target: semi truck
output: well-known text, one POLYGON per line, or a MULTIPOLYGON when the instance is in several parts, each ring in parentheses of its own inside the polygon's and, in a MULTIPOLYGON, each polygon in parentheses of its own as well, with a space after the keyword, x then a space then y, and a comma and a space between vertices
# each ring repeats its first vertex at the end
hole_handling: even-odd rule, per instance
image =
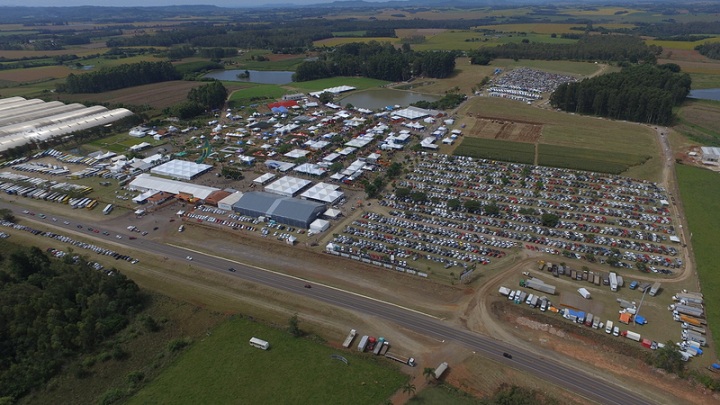
POLYGON ((635 332, 629 331, 623 331, 621 334, 622 336, 635 341, 639 342, 641 339, 641 335, 635 332))
POLYGON ((617 275, 615 272, 611 272, 609 275, 610 281, 610 285, 611 291, 615 292, 618 290, 618 286, 617 275))
POLYGON ((377 341, 373 350, 373 354, 378 356, 383 348, 385 341, 384 337, 379 337, 377 341))
POLYGON ((389 349, 389 342, 385 340, 384 341, 384 337, 381 345, 379 341, 375 349, 373 352, 375 355, 385 355, 385 354, 389 349))
POLYGON ((343 347, 348 348, 349 348, 351 344, 355 337, 356 337, 357 333, 355 329, 351 329, 350 333, 347 336, 344 342, 343 343, 343 347))
POLYGON ((659 291, 661 287, 661 283, 659 282, 655 282, 650 289, 649 294, 651 296, 655 296, 659 291))
POLYGON ((701 326, 706 324, 705 320, 700 318, 696 318, 691 316, 679 314, 673 314, 673 319, 676 321, 688 323, 688 324, 696 326, 701 326))
POLYGON ((546 284, 541 280, 537 278, 532 278, 519 281, 521 286, 553 295, 555 294, 556 287, 552 285, 546 284))
POLYGON ((385 357, 409 366, 414 367, 416 366, 415 359, 412 357, 406 357, 395 354, 388 351, 388 352, 385 353, 385 357))
POLYGON ((704 317, 704 310, 699 308, 692 307, 685 305, 679 305, 671 304, 671 309, 675 312, 679 314, 689 315, 695 317, 699 318, 704 317))
POLYGON ((706 329, 702 327, 689 324, 690 323, 683 322, 682 324, 682 328, 684 329, 691 330, 698 333, 702 334, 706 334, 706 329))

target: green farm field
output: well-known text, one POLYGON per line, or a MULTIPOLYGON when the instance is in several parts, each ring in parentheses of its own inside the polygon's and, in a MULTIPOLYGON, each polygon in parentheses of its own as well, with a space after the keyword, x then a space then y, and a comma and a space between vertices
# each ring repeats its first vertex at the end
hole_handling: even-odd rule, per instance
POLYGON ((558 156, 565 156, 569 159, 574 150, 595 151, 589 153, 606 157, 605 161, 614 165, 620 163, 632 167, 631 171, 625 174, 638 178, 654 181, 660 181, 661 163, 659 159, 651 158, 659 153, 654 129, 648 126, 625 122, 616 121, 563 113, 528 105, 507 99, 475 97, 458 110, 459 121, 471 127, 475 121, 474 116, 502 119, 502 120, 530 122, 542 125, 542 130, 539 142, 543 150, 553 150, 545 148, 559 147, 564 148, 564 152, 547 153, 549 161, 558 161, 558 156), (554 153, 556 158, 550 158, 554 153), (641 161, 646 163, 638 165, 641 161))
POLYGON ((244 403, 289 404, 307 403, 320 404, 381 404, 406 381, 407 377, 385 359, 320 345, 308 339, 293 337, 285 331, 271 328, 242 318, 235 318, 212 330, 211 335, 191 348, 173 365, 130 400, 128 404, 233 404, 244 403), (270 342, 271 350, 265 351, 250 346, 247 341, 254 336, 270 342), (332 358, 332 354, 340 354, 348 360, 349 365, 332 358))
POLYGON ((564 113, 530 106, 515 101, 498 98, 485 98, 475 97, 457 114, 463 117, 465 112, 477 113, 484 117, 488 117, 532 122, 543 124, 541 143, 554 145, 592 149, 608 152, 626 153, 630 151, 643 155, 652 155, 657 153, 654 129, 638 124, 596 118, 564 113))
POLYGON ((538 147, 538 165, 543 166, 567 168, 589 171, 617 174, 621 174, 625 172, 632 166, 639 166, 646 162, 651 156, 638 155, 630 153, 598 153, 598 150, 590 149, 568 147, 553 145, 541 144, 538 147))
POLYGON ((717 230, 720 224, 720 174, 706 169, 682 165, 676 165, 677 178, 690 232, 697 270, 704 294, 708 325, 712 332, 715 348, 720 342, 720 274, 717 270, 717 230))
POLYGON ((461 143, 454 151, 454 155, 469 156, 475 158, 479 158, 514 162, 528 164, 534 164, 535 146, 530 143, 516 142, 468 137, 464 137, 461 143))
MULTIPOLYGON (((232 107, 237 107, 262 101, 269 102, 281 97, 284 95, 289 93, 289 91, 282 87, 277 85, 267 84, 249 84, 241 83, 243 87, 232 92, 228 99, 228 105, 232 107)), ((227 86, 227 82, 223 83, 227 86)))

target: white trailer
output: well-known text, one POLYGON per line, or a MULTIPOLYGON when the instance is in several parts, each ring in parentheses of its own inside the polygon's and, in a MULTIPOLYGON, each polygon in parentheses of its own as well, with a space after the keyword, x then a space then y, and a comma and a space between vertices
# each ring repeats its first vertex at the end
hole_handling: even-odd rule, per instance
POLYGON ((369 337, 368 335, 364 335, 361 339, 359 343, 357 348, 359 352, 364 352, 367 346, 368 341, 369 337))
POLYGON ((447 362, 442 362, 434 371, 434 376, 436 379, 440 379, 440 378, 444 373, 447 370, 448 366, 447 362))
POLYGON ((618 285, 617 274, 614 272, 610 272, 609 277, 610 281, 610 285, 611 291, 616 292, 618 289, 618 285))
POLYGON ((655 282, 652 286, 649 292, 650 297, 651 296, 655 296, 659 291, 661 286, 661 283, 659 282, 655 282))
POLYGON ((591 294, 590 293, 586 288, 582 287, 577 290, 580 295, 584 298, 586 299, 590 299, 591 298, 591 294))
POLYGON ((356 335, 357 334, 355 329, 351 329, 350 333, 348 335, 343 343, 343 347, 347 348, 350 346, 356 335))

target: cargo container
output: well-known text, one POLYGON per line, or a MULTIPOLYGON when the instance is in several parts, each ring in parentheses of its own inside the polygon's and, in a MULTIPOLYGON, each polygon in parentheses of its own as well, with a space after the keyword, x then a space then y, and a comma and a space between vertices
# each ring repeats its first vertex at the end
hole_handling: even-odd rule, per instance
POLYGON ((677 321, 680 321, 685 322, 691 325, 698 326, 705 325, 706 323, 705 319, 697 318, 683 314, 678 314, 676 318, 677 321))

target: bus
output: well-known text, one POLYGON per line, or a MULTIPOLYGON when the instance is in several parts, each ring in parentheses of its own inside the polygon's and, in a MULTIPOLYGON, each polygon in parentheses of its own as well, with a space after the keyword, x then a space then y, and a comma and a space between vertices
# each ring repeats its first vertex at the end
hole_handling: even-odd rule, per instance
POLYGON ((251 346, 264 350, 268 350, 270 346, 268 342, 258 338, 254 337, 252 337, 249 342, 251 346))
POLYGON ((114 208, 113 204, 108 204, 103 210, 103 214, 106 215, 108 215, 111 211, 112 213, 113 208, 114 208))

